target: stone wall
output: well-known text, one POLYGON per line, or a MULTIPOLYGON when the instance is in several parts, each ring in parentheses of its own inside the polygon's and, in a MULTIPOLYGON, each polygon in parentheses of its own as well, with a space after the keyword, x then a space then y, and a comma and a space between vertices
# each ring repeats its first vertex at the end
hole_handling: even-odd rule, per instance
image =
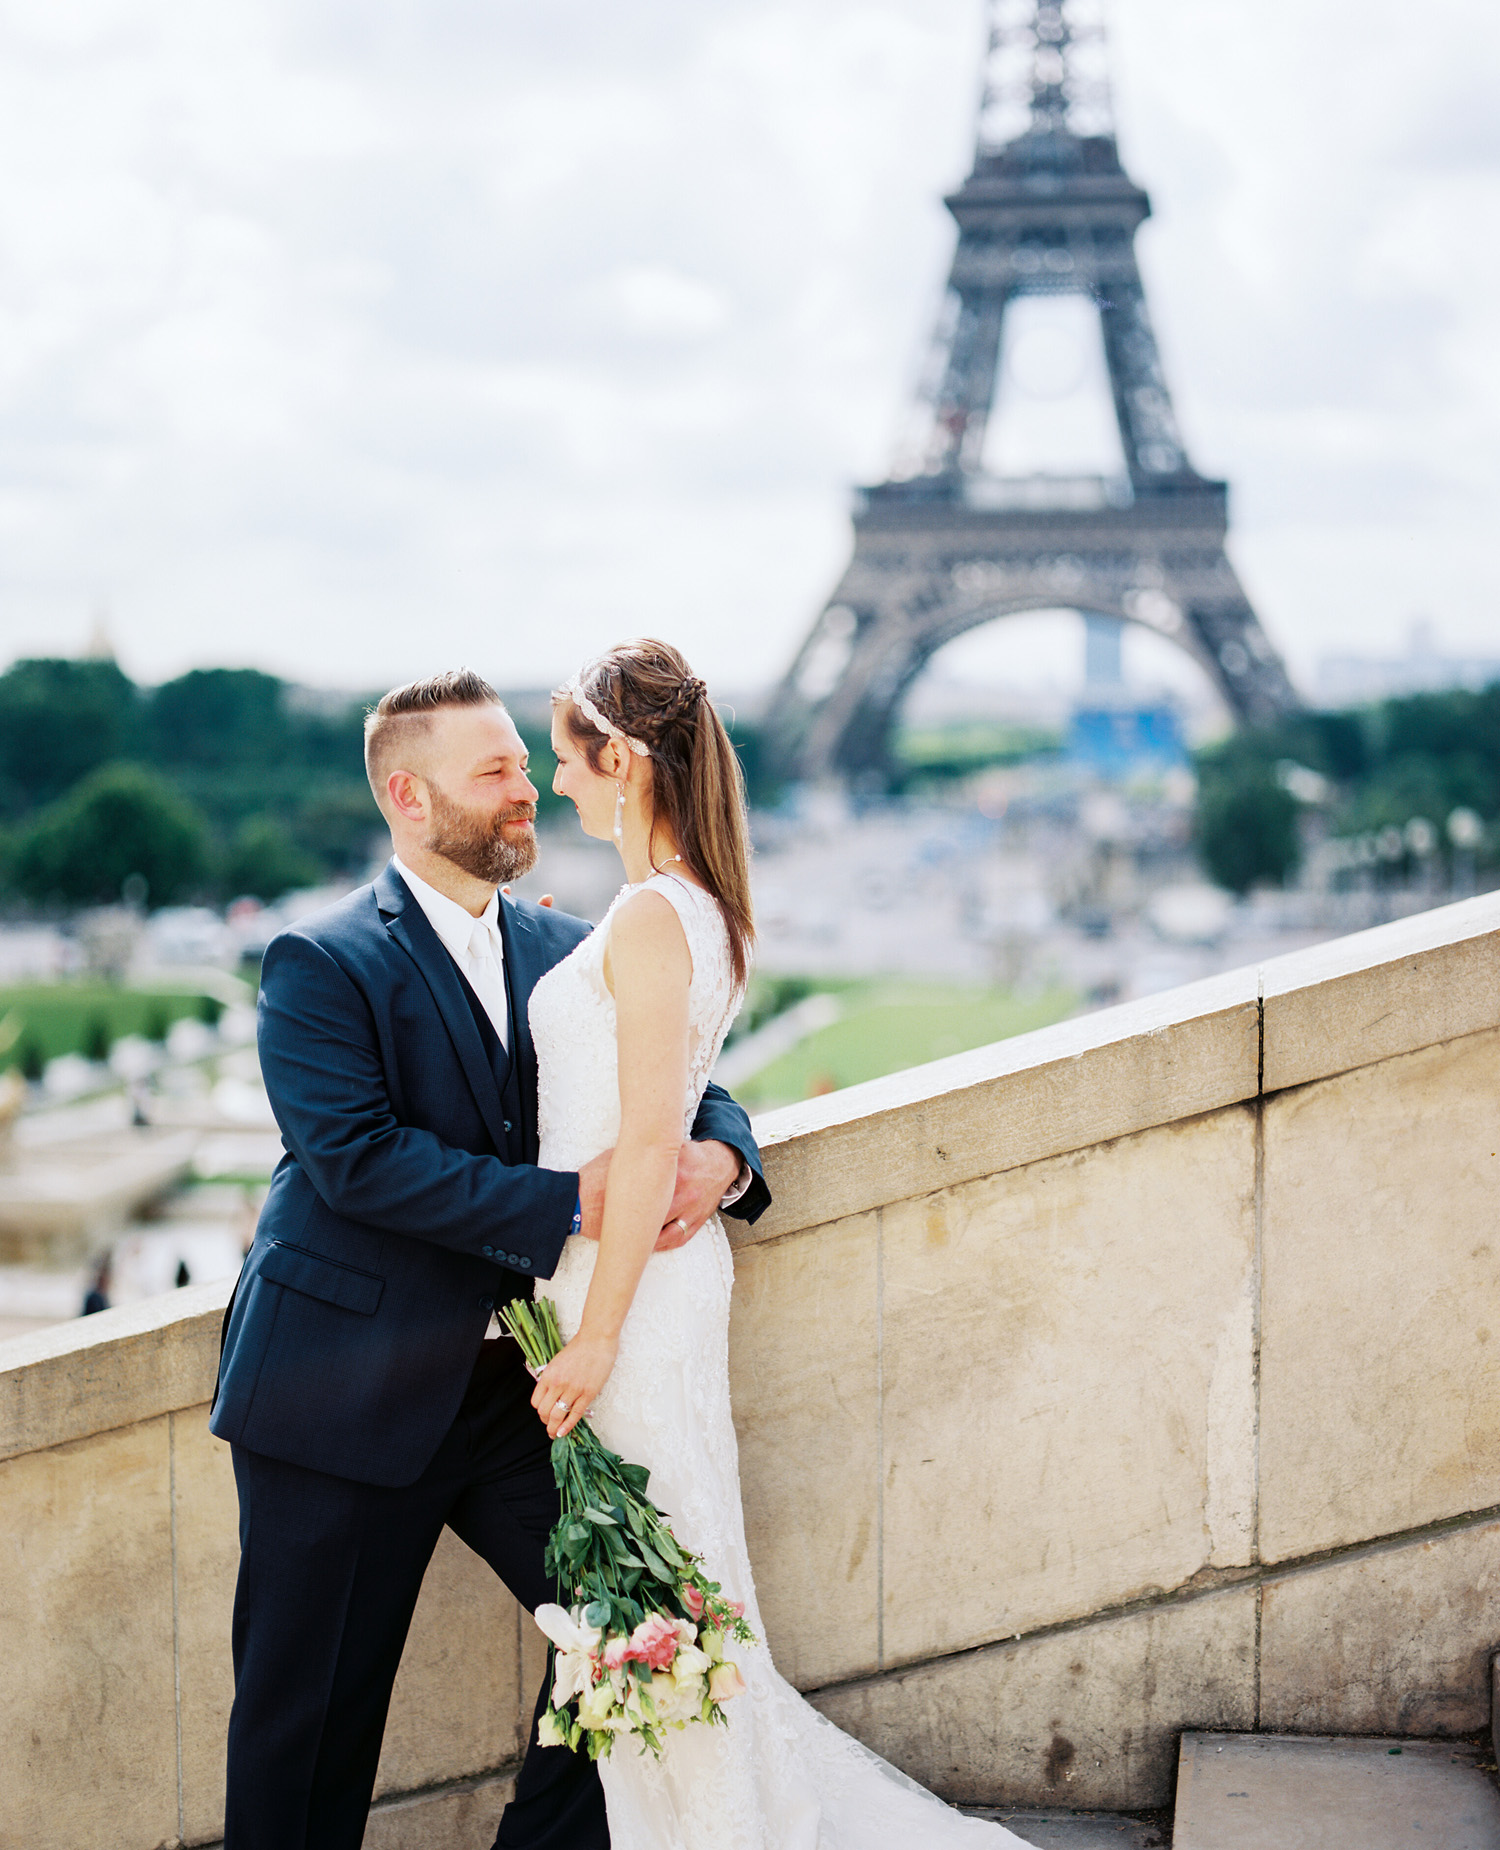
MULTIPOLYGON (((777 1662, 831 1717, 952 1798, 1142 1808, 1168 1797, 1175 1735, 1186 1727, 1463 1733, 1487 1721, 1487 1656, 1500 1637, 1500 904, 1491 896, 791 1108, 761 1123, 776 1207, 738 1238, 733 1360, 752 1552, 777 1662)), ((0 1345, 0 1741, 0 1844, 65 1850, 209 1843, 219 1834, 236 1518, 229 1459, 205 1429, 223 1291, 209 1287, 0 1345)), ((533 1630, 450 1536, 430 1573, 397 1689, 370 1846, 487 1846, 541 1667, 533 1630)))

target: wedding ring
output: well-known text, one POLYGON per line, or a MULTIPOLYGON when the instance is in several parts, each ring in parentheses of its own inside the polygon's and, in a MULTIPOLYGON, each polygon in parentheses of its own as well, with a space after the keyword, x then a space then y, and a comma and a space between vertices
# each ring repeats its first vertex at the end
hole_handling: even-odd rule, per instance
POLYGON ((565 1415, 570 1411, 570 1403, 559 1399, 554 1405, 554 1412, 559 1412, 565 1415))
POLYGON ((680 1217, 676 1219, 674 1224, 676 1224, 686 1238, 690 1235, 690 1230, 684 1221, 680 1217))

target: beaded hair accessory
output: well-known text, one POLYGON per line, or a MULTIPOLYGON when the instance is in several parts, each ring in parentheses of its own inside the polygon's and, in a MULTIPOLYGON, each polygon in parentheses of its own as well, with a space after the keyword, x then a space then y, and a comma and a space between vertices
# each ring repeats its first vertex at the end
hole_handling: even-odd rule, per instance
POLYGON ((633 755, 644 757, 649 756, 649 748, 646 743, 627 734, 605 717, 588 697, 581 690, 579 679, 576 675, 564 690, 566 696, 572 703, 596 729, 626 746, 633 755))

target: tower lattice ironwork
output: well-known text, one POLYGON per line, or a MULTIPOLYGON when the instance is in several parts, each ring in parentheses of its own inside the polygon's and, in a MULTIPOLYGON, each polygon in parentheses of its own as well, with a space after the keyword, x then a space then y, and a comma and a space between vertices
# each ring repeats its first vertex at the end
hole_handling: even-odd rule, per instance
POLYGON ((1227 484, 1200 476, 1187 459, 1161 365, 1134 250, 1135 233, 1150 211, 1148 197, 1122 169, 1114 137, 1099 0, 989 0, 989 38, 973 171, 947 202, 959 235, 913 444, 891 478, 858 494, 852 562, 799 652, 772 706, 773 728, 802 776, 881 774, 889 764, 892 729, 905 691, 937 650, 969 630, 1005 615, 1058 606, 1147 626, 1176 642, 1201 663, 1239 722, 1265 722, 1299 708, 1299 698, 1226 557, 1227 484), (1018 297, 1081 294, 1097 307, 1124 465, 1120 476, 1009 476, 986 473, 981 460, 996 395, 1003 319, 1018 297))

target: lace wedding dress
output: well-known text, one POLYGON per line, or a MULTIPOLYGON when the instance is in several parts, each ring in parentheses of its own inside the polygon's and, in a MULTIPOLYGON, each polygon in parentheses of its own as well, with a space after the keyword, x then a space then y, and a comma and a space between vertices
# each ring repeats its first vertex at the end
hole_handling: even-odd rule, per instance
MULTIPOLYGON (((965 1818, 829 1723, 777 1674, 765 1642, 733 1650, 748 1688, 728 1706, 729 1726, 671 1730, 660 1762, 622 1738, 601 1766, 613 1850, 957 1850, 997 1850, 1023 1841, 997 1826, 965 1818)), ((745 1539, 728 1376, 728 1321, 733 1274, 729 1243, 717 1217, 683 1248, 650 1258, 627 1318, 614 1371, 592 1407, 590 1422, 607 1445, 650 1470, 650 1492, 683 1544, 697 1553, 764 1640, 745 1539)), ((529 1015, 539 1066, 540 1164, 574 1170, 616 1142, 620 1119, 614 1002, 603 981, 602 962, 614 909, 640 887, 625 887, 598 928, 534 987, 529 1015)), ((727 935, 715 902, 701 888, 661 873, 642 883, 674 905, 691 952, 689 1083, 682 1124, 687 1137, 723 1038, 743 998, 733 982, 727 935)), ((575 1236, 568 1240, 555 1275, 536 1289, 556 1301, 565 1337, 579 1326, 598 1246, 575 1236)))

